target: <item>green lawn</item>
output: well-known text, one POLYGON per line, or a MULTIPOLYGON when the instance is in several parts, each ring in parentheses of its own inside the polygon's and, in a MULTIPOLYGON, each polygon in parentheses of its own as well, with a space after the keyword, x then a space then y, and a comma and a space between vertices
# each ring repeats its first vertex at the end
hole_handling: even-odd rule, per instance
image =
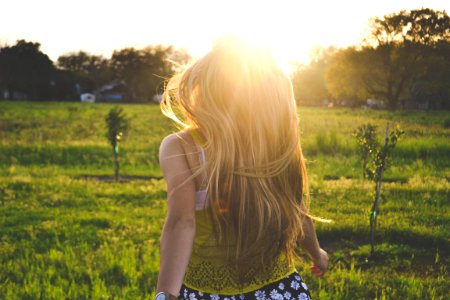
MULTIPOLYGON (((152 105, 122 105, 131 120, 131 129, 126 140, 120 147, 123 181, 119 183, 112 182, 113 168, 112 152, 105 136, 104 118, 112 105, 105 104, 8 102, 3 100, 0 104, 0 299, 151 299, 156 283, 159 260, 158 243, 166 208, 165 187, 158 164, 157 156, 159 143, 165 135, 177 129, 159 113, 159 107, 152 105)), ((331 259, 330 270, 323 279, 317 280, 308 273, 309 261, 299 262, 298 267, 316 299, 446 299, 450 291, 448 268, 450 264, 450 117, 449 112, 381 111, 300 107, 302 141, 307 163, 311 187, 311 210, 314 215, 334 220, 331 224, 317 223, 317 230, 322 246, 329 251, 331 259), (369 233, 369 215, 374 189, 373 184, 361 179, 361 167, 357 159, 355 140, 351 135, 357 126, 370 122, 379 126, 380 139, 386 122, 400 125, 405 133, 394 152, 392 164, 386 175, 377 232, 377 257, 370 257, 369 233)))

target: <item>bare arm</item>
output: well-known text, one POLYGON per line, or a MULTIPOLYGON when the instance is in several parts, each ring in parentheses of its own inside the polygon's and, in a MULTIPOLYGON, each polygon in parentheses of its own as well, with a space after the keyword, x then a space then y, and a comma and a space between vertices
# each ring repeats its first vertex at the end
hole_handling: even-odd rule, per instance
POLYGON ((160 149, 160 163, 167 183, 168 205, 168 211, 160 243, 160 269, 157 286, 157 292, 167 292, 173 295, 178 296, 192 249, 195 233, 195 185, 194 181, 191 177, 192 173, 189 168, 183 148, 180 143, 180 138, 174 134, 165 138, 162 143, 160 149))
POLYGON ((316 276, 321 278, 328 268, 328 260, 329 260, 327 252, 322 249, 319 244, 315 230, 313 222, 311 218, 306 215, 303 222, 304 238, 300 240, 300 244, 307 253, 314 265, 311 269, 312 273, 316 276))

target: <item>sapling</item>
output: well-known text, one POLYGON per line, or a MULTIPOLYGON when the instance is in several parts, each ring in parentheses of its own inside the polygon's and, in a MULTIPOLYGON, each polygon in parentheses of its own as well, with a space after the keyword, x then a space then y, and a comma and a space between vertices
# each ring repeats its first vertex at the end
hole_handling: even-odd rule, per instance
POLYGON ((357 139, 360 150, 361 157, 363 161, 365 174, 367 174, 369 179, 375 183, 375 195, 370 214, 370 233, 371 253, 372 257, 375 253, 374 246, 374 240, 377 221, 377 217, 379 213, 380 200, 381 196, 381 189, 384 173, 387 167, 388 162, 400 136, 404 133, 398 126, 393 131, 389 132, 389 123, 387 123, 384 138, 384 142, 382 146, 379 146, 376 142, 376 130, 375 126, 368 124, 358 128, 354 135, 357 139))
POLYGON ((115 181, 119 181, 119 161, 118 157, 119 151, 119 143, 124 140, 128 130, 129 126, 129 120, 124 113, 122 108, 114 107, 109 112, 105 119, 107 127, 107 137, 109 142, 112 147, 114 158, 115 181))

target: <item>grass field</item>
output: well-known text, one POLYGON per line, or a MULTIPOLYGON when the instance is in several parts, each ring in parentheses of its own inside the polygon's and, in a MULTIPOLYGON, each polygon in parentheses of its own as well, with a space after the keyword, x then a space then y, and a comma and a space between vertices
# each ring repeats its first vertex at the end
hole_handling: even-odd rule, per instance
MULTIPOLYGON (((165 135, 175 130, 169 121, 162 117, 156 105, 122 105, 131 120, 131 129, 120 149, 123 181, 118 183, 109 180, 113 174, 112 152, 105 137, 104 118, 112 104, 4 102, 0 103, 0 299, 151 299, 156 283, 159 261, 158 244, 166 208, 164 183, 161 179, 157 156, 159 143, 165 135)), ((298 267, 316 299, 447 299, 450 292, 449 273, 450 223, 450 116, 448 112, 425 112, 405 111, 391 112, 347 109, 300 108, 302 142, 306 158, 311 187, 311 210, 314 215, 334 220, 332 224, 316 223, 321 245, 331 254, 330 270, 323 279, 318 280, 309 275, 309 261, 299 262, 298 267), (370 122, 379 126, 380 138, 386 121, 399 125, 406 132, 394 152, 393 162, 386 175, 377 232, 377 256, 370 257, 369 236, 369 215, 373 194, 373 184, 362 180, 361 169, 356 153, 356 144, 351 134, 359 125, 370 122)))

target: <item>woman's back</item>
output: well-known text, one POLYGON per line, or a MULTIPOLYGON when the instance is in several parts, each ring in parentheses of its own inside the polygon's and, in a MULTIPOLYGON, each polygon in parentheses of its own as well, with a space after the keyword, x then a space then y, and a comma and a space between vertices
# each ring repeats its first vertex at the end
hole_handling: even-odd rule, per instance
MULTIPOLYGON (((230 243, 227 247, 219 243, 214 232, 212 222, 207 209, 208 201, 208 194, 205 185, 205 180, 207 180, 207 173, 204 172, 195 178, 196 186, 196 233, 192 252, 184 280, 184 284, 189 288, 201 290, 210 293, 217 293, 229 295, 249 292, 271 283, 275 282, 295 272, 295 268, 288 260, 285 253, 281 253, 263 269, 255 268, 249 268, 246 273, 246 278, 242 278, 237 268, 228 263, 228 253, 234 252, 235 245, 230 243)), ((195 131, 179 133, 179 137, 184 137, 186 144, 186 151, 193 153, 198 153, 198 155, 190 155, 188 159, 191 169, 193 173, 206 164, 206 156, 201 141, 195 131)))
MULTIPOLYGON (((293 262, 296 244, 305 236, 305 228, 311 236, 310 220, 307 211, 308 196, 306 170, 299 140, 297 112, 291 84, 289 79, 265 52, 234 44, 218 47, 168 83, 161 108, 165 114, 183 126, 184 131, 169 138, 170 142, 163 142, 161 149, 161 163, 168 183, 169 209, 169 220, 171 203, 176 207, 180 198, 186 197, 194 203, 189 206, 189 214, 195 221, 194 236, 189 251, 189 260, 184 269, 186 287, 205 292, 232 295, 248 292, 278 281, 296 271, 293 262), (176 192, 187 185, 193 185, 195 192, 189 195, 176 192), (184 181, 174 180, 170 178, 184 178, 184 181), (170 185, 173 180, 178 186, 170 185), (181 194, 175 197, 171 193, 181 194), (164 146, 171 143, 171 147, 164 146)), ((320 250, 313 235, 315 255, 320 250)))

